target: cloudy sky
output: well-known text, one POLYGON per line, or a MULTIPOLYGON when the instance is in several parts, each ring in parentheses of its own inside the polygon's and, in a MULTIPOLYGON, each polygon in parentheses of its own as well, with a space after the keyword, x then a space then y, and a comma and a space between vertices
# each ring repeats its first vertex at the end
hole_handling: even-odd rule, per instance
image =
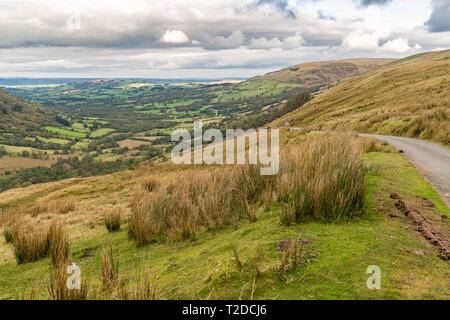
POLYGON ((358 57, 402 57, 421 52, 450 48, 450 0, 182 0, 120 0, 81 0, 77 1, 61 0, 0 0, 0 77, 141 77, 164 78, 218 78, 249 77, 303 62, 358 57))

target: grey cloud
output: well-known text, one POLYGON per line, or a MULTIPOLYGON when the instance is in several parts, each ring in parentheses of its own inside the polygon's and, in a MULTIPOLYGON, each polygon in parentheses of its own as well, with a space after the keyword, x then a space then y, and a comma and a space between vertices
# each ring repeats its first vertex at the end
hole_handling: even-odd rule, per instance
POLYGON ((269 5, 275 8, 282 13, 287 18, 296 19, 296 13, 294 9, 289 8, 287 0, 256 0, 253 5, 256 7, 264 5, 269 5))
POLYGON ((321 10, 319 10, 317 11, 318 17, 319 19, 324 20, 329 20, 336 21, 336 18, 332 16, 324 14, 325 13, 321 10))
POLYGON ((372 5, 376 5, 381 6, 389 4, 393 0, 356 0, 358 6, 364 7, 368 7, 372 5))
POLYGON ((430 19, 426 23, 430 32, 441 32, 450 31, 450 1, 446 0, 434 0, 432 3, 433 8, 430 19))

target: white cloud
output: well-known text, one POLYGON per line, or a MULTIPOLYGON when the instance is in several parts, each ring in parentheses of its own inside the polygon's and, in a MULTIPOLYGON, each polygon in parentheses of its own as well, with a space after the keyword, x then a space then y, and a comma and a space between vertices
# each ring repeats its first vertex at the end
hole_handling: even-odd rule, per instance
POLYGON ((372 33, 366 33, 362 34, 358 33, 354 33, 350 34, 344 38, 343 42, 343 46, 349 49, 364 50, 375 50, 379 49, 379 43, 380 39, 386 35, 383 31, 383 33, 377 32, 372 33))
POLYGON ((253 38, 250 43, 249 48, 254 49, 263 49, 280 48, 289 50, 297 48, 305 44, 305 40, 301 36, 300 32, 296 32, 295 35, 287 37, 281 41, 278 37, 273 38, 269 40, 264 37, 257 38, 253 38))
POLYGON ((381 41, 390 37, 390 32, 386 31, 379 31, 381 32, 365 33, 353 33, 344 38, 342 45, 348 49, 354 50, 373 51, 383 51, 395 53, 405 53, 419 50, 423 47, 418 43, 411 47, 407 38, 401 37, 389 40, 381 46, 380 43, 381 41))
POLYGON ((172 43, 176 44, 185 43, 189 42, 189 39, 185 33, 179 30, 167 30, 164 34, 160 39, 161 42, 168 43, 172 43))
POLYGON ((294 36, 288 37, 283 40, 283 48, 290 49, 298 48, 299 47, 304 44, 305 44, 305 40, 302 37, 300 33, 301 32, 296 32, 296 34, 294 36))
MULTIPOLYGON (((410 47, 408 41, 408 39, 401 37, 400 37, 393 40, 390 40, 384 44, 381 48, 383 50, 391 52, 400 53, 404 53, 412 50, 415 48, 410 47)), ((417 48, 419 47, 414 47, 417 48)))
POLYGON ((188 2, 184 0, 129 0, 125 1, 111 0, 82 1, 32 0, 10 1, 0 0, 0 69, 3 76, 51 75, 58 76, 72 73, 78 76, 120 76, 161 77, 187 74, 191 77, 208 75, 212 77, 252 75, 308 61, 356 57, 404 57, 411 53, 450 47, 450 32, 430 33, 425 24, 431 14, 431 0, 394 0, 390 5, 362 10, 357 8, 352 0, 273 0, 219 0, 211 1, 193 0, 188 2), (66 27, 69 17, 77 16, 79 11, 80 28, 72 30, 66 27), (319 19, 318 10, 322 10, 335 20, 319 19), (295 18, 288 13, 295 12, 295 18))

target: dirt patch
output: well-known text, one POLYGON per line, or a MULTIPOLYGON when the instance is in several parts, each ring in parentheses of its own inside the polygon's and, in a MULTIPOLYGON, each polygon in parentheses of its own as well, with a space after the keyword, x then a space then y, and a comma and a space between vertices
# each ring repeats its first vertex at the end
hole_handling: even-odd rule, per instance
MULTIPOLYGON (((395 200, 394 204, 398 210, 411 220, 415 226, 415 230, 423 237, 436 247, 439 251, 439 257, 444 260, 450 260, 450 240, 448 236, 439 230, 439 226, 437 226, 437 222, 432 220, 428 218, 417 209, 405 203, 398 194, 393 192, 390 197, 395 200)), ((448 229, 448 226, 443 225, 440 227, 448 229)))
POLYGON ((82 250, 79 252, 77 253, 80 254, 81 252, 81 256, 79 256, 80 259, 91 258, 91 257, 95 257, 95 253, 99 247, 90 247, 92 248, 87 248, 82 250))

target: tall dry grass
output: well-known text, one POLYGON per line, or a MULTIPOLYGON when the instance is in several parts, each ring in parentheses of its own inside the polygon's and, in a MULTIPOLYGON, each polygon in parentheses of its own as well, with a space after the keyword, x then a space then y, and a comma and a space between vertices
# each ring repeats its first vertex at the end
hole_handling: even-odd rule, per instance
POLYGON ((60 223, 56 223, 54 220, 50 225, 47 232, 46 236, 48 244, 49 255, 52 263, 54 266, 58 266, 65 265, 69 263, 70 255, 70 246, 69 239, 65 231, 64 226, 60 223))
POLYGON ((285 225, 296 222, 302 222, 309 218, 313 218, 333 222, 340 222, 362 214, 366 189, 364 180, 365 170, 361 156, 360 146, 356 138, 351 134, 339 135, 326 134, 319 137, 310 138, 299 147, 287 150, 282 156, 282 161, 275 194, 276 199, 282 204, 281 221, 285 225))
POLYGON ((22 264, 37 261, 44 258, 48 255, 49 247, 49 243, 46 232, 41 232, 29 226, 23 225, 17 225, 13 234, 11 243, 12 243, 16 260, 18 264, 22 264))
POLYGON ((123 278, 119 280, 116 293, 118 299, 123 300, 155 300, 157 292, 156 289, 156 285, 157 281, 153 280, 151 276, 150 267, 149 263, 146 261, 139 271, 138 277, 133 285, 129 284, 127 279, 123 278))
POLYGON ((46 257, 50 256, 53 265, 61 265, 69 261, 70 246, 68 238, 62 225, 55 222, 53 222, 44 230, 35 228, 29 225, 23 224, 17 224, 11 227, 11 244, 13 245, 14 253, 16 260, 19 264, 27 263, 37 261, 46 257))
POLYGON ((118 279, 118 265, 114 258, 113 251, 112 243, 110 243, 109 247, 103 249, 102 254, 101 262, 102 278, 102 283, 104 293, 109 293, 116 287, 118 279))
POLYGON ((49 296, 51 300, 86 300, 88 296, 89 290, 89 283, 86 277, 82 277, 81 286, 79 290, 75 288, 71 289, 67 286, 67 280, 69 276, 67 273, 67 265, 59 265, 53 267, 50 274, 49 281, 47 289, 49 296))
POLYGON ((123 209, 120 207, 114 207, 106 212, 104 216, 104 220, 106 229, 110 232, 116 231, 120 229, 122 221, 123 213, 123 209))
POLYGON ((150 193, 141 188, 134 196, 132 203, 132 213, 130 218, 128 234, 131 239, 135 240, 138 246, 169 238, 176 241, 189 240, 195 240, 197 232, 197 227, 204 227, 208 229, 215 229, 236 224, 241 220, 247 218, 252 222, 256 221, 256 215, 252 205, 261 200, 261 196, 265 190, 274 184, 274 178, 260 175, 260 166, 243 165, 233 168, 226 168, 222 171, 217 170, 190 178, 181 179, 176 185, 161 186, 150 193))
POLYGON ((326 135, 310 138, 298 146, 283 151, 279 175, 266 176, 260 175, 260 165, 242 165, 231 168, 226 167, 193 177, 181 179, 175 184, 160 187, 150 193, 141 187, 132 200, 132 213, 130 218, 128 234, 140 246, 150 243, 170 239, 177 241, 186 240, 195 240, 198 228, 215 229, 237 224, 245 218, 252 222, 256 222, 255 205, 262 205, 269 209, 274 201, 281 204, 281 221, 286 225, 312 218, 333 222, 344 221, 360 214, 363 208, 365 192, 364 176, 365 172, 361 157, 361 147, 356 137, 350 134, 342 135, 326 135))

